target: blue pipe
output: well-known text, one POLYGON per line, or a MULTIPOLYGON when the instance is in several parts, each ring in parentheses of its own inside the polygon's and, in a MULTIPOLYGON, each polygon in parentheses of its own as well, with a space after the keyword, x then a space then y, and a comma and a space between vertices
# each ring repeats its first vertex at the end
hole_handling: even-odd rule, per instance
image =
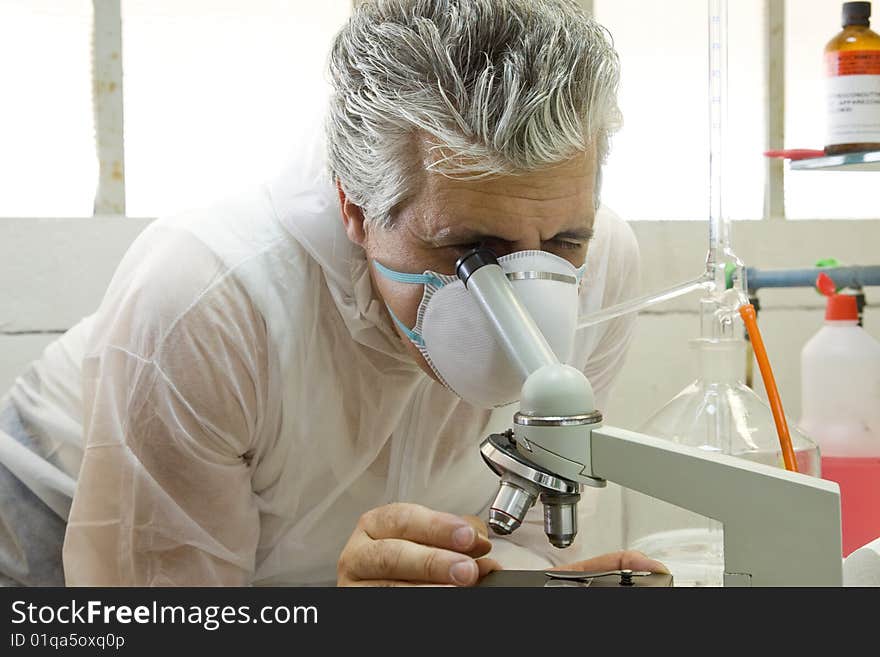
POLYGON ((751 293, 762 288, 814 287, 819 273, 824 272, 832 279, 838 288, 849 287, 856 288, 870 286, 880 286, 880 265, 873 266, 860 266, 793 269, 763 270, 751 267, 746 268, 746 278, 748 289, 751 293))

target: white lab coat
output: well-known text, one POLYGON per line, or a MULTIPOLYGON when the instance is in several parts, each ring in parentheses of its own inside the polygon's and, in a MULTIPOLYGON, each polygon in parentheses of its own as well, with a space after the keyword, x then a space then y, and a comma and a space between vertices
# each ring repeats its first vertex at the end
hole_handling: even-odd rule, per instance
MULTIPOLYGON (((297 164, 276 182, 204 210, 155 221, 136 239, 119 265, 99 309, 50 346, 16 382, 5 403, 17 413, 28 436, 0 435, 0 461, 63 521, 75 483, 62 554, 67 585, 334 585, 338 556, 362 513, 387 502, 406 501, 453 513, 484 515, 499 482, 479 456, 478 444, 488 433, 508 428, 515 406, 488 411, 474 409, 429 377, 410 360, 371 285, 364 253, 345 237, 334 187, 324 168, 320 141, 298 154, 297 164)), ((558 551, 544 537, 538 503, 523 527, 508 538, 494 538, 493 556, 508 568, 541 568, 620 548, 618 491, 587 489, 580 505, 580 535, 574 546, 558 551)), ((605 207, 598 213, 581 302, 582 315, 633 297, 638 287, 638 248, 630 228, 605 207)), ((590 377, 601 409, 623 359, 634 321, 630 316, 578 332, 573 362, 590 377)), ((42 581, 26 556, 11 579, 25 583, 42 581)))

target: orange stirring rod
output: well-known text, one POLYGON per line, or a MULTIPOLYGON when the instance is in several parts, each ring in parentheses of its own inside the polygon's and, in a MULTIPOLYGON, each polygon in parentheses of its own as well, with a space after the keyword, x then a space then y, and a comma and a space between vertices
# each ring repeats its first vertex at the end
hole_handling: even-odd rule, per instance
POLYGON ((765 346, 758 328, 754 306, 749 303, 740 307, 739 311, 745 324, 759 367, 768 397, 779 439, 786 471, 798 472, 797 465, 789 431, 782 405, 765 346))

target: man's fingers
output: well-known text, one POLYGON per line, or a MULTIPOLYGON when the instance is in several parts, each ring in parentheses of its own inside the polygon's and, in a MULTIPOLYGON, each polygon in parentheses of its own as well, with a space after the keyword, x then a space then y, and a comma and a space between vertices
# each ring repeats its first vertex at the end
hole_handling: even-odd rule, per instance
POLYGON ((625 569, 658 573, 669 574, 668 568, 660 562, 649 558, 641 552, 630 550, 626 550, 603 555, 564 566, 554 568, 551 570, 570 570, 588 572, 596 572, 625 569))
MULTIPOLYGON (((431 510, 421 505, 404 503, 395 503, 376 508, 364 514, 360 520, 361 529, 371 538, 376 540, 389 539, 401 539, 429 546, 434 546, 480 557, 491 549, 491 544, 487 538, 479 536, 480 529, 469 520, 453 514, 431 510)), ((485 526, 481 529, 485 532, 485 526)))
POLYGON ((345 567, 348 577, 354 580, 399 580, 413 582, 423 582, 467 586, 475 584, 479 573, 477 563, 472 559, 454 551, 425 546, 411 541, 393 538, 376 540, 366 540, 351 554, 345 567))
POLYGON ((463 515, 462 518, 472 526, 479 535, 485 538, 488 538, 488 528, 480 517, 472 515, 463 515))
POLYGON ((498 562, 493 559, 487 558, 481 558, 476 561, 479 571, 479 579, 481 579, 491 572, 498 570, 502 570, 502 566, 498 562))
POLYGON ((668 568, 662 563, 656 560, 651 559, 641 552, 631 550, 623 551, 620 568, 633 570, 648 571, 655 573, 669 574, 668 568))
POLYGON ((479 517, 471 515, 465 515, 461 517, 475 530, 477 537, 471 549, 465 553, 472 557, 478 558, 483 556, 491 551, 492 545, 488 537, 488 529, 483 521, 479 517))
POLYGON ((490 551, 492 547, 485 524, 475 516, 463 517, 436 511, 417 504, 396 503, 373 509, 362 516, 338 563, 338 582, 350 585, 383 586, 395 581, 404 584, 424 583, 457 586, 472 586, 481 576, 501 567, 492 560, 474 561, 490 551))
POLYGON ((346 585, 350 587, 453 587, 456 585, 418 582, 411 582, 395 580, 354 580, 346 585))

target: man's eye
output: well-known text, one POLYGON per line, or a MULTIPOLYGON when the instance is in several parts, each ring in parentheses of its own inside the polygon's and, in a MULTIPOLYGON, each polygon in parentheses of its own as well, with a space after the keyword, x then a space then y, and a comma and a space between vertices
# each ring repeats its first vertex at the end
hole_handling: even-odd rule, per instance
POLYGON ((451 245, 447 247, 459 253, 464 253, 480 247, 482 245, 479 243, 468 243, 470 244, 451 245))
POLYGON ((553 243, 562 249, 570 249, 574 250, 579 249, 584 247, 584 243, 580 242, 576 242, 567 240, 552 240, 553 243))

